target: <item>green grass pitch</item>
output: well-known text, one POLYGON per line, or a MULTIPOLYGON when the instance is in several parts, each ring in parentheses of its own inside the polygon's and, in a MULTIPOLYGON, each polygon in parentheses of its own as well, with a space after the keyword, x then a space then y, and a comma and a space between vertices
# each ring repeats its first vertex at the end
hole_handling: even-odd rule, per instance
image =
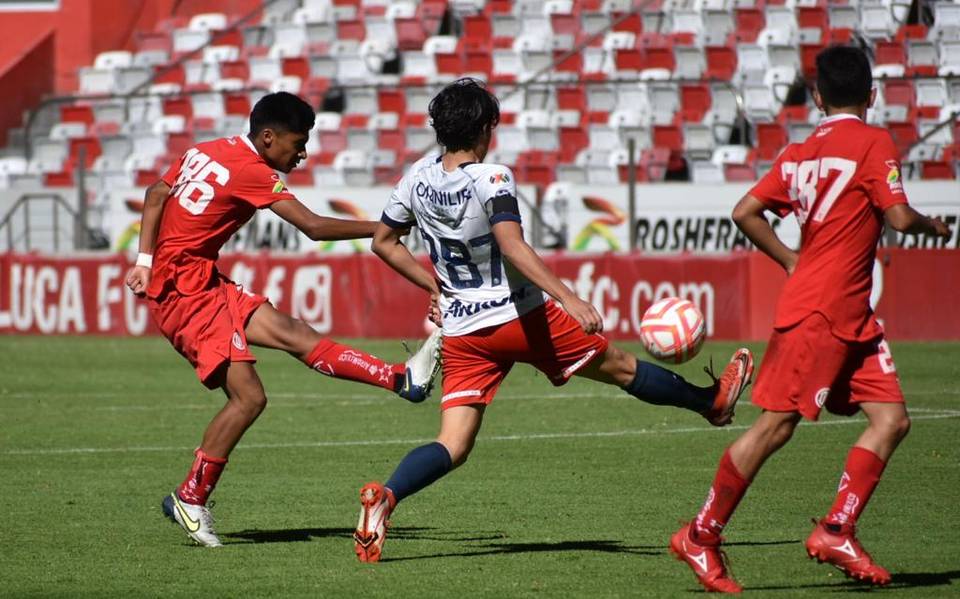
MULTIPOLYGON (((515 597, 682 597, 701 592, 688 568, 669 557, 665 545, 681 519, 691 519, 702 502, 722 450, 759 412, 744 400, 734 426, 716 431, 694 414, 642 404, 616 389, 578 379, 559 389, 528 367, 517 366, 488 412, 477 447, 466 466, 399 506, 381 564, 361 565, 353 556, 351 534, 357 518, 357 489, 369 479, 385 479, 407 450, 434 437, 438 423, 437 397, 414 406, 377 389, 326 379, 281 353, 259 350, 259 367, 271 404, 235 451, 214 498, 217 529, 227 545, 219 551, 193 547, 183 532, 161 516, 160 500, 182 480, 204 428, 224 396, 203 390, 184 361, 161 339, 1 337, 0 352, 0 597, 151 597, 515 597)), ((891 463, 861 523, 861 538, 877 560, 895 573, 890 597, 960 597, 960 518, 956 502, 960 484, 960 344, 892 344, 914 421, 913 430, 891 463)), ((807 559, 801 542, 832 500, 846 451, 862 429, 862 420, 824 417, 820 424, 803 426, 789 445, 766 465, 728 528, 728 551, 734 574, 754 597, 790 597, 862 590, 835 571, 807 559)), ((709 355, 724 364, 733 344, 711 344, 681 372, 696 382, 706 380, 700 369, 709 355)), ((357 341, 356 345, 389 359, 403 358, 397 342, 357 341)))

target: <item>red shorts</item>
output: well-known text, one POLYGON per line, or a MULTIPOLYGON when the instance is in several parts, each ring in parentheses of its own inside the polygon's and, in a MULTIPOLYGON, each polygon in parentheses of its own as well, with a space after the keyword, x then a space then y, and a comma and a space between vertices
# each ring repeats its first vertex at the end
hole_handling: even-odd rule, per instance
POLYGON ((269 300, 265 297, 247 292, 239 285, 218 273, 212 287, 191 295, 181 295, 175 289, 150 302, 151 313, 160 330, 176 349, 193 365, 200 380, 208 387, 215 388, 220 384, 213 376, 221 366, 231 361, 256 362, 255 358, 248 348, 244 329, 249 318, 260 305, 269 300))
POLYGON ((606 351, 609 342, 602 335, 585 333, 578 322, 553 302, 549 301, 543 305, 512 321, 483 329, 462 336, 444 337, 442 349, 442 370, 443 376, 441 408, 473 404, 490 404, 502 381, 516 362, 529 363, 546 374, 555 386, 565 385, 569 377, 606 351))
POLYGON ((903 403, 904 400, 889 346, 883 337, 867 342, 848 342, 835 337, 831 332, 829 323, 822 315, 815 313, 792 327, 772 334, 761 365, 752 398, 754 404, 766 410, 783 412, 796 411, 807 419, 816 420, 822 408, 839 415, 851 415, 859 411, 859 402, 903 403))

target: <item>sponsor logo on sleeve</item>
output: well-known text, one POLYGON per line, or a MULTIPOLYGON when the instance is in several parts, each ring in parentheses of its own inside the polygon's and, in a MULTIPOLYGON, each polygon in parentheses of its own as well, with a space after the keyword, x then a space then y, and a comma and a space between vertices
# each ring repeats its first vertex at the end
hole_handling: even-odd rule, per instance
POLYGON ((285 189, 284 183, 280 181, 276 181, 272 189, 272 193, 281 193, 286 190, 285 189))
POLYGON ((892 193, 903 193, 903 189, 899 164, 894 160, 886 160, 885 165, 889 168, 886 177, 886 181, 892 193))

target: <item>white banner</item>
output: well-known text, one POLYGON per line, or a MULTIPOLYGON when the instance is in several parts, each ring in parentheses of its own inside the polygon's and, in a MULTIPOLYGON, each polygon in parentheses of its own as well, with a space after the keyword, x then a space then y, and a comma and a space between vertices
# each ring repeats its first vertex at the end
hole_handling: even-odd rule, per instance
MULTIPOLYGON (((301 253, 315 252, 341 254, 369 251, 370 240, 322 242, 312 241, 290 224, 284 221, 270 210, 259 210, 252 220, 224 245, 224 252, 254 252, 261 250, 301 253)), ((365 188, 290 188, 298 199, 314 212, 323 216, 363 220, 378 220, 393 188, 384 186, 365 188)), ((117 251, 135 252, 138 246, 139 226, 143 202, 143 189, 123 189, 108 192, 110 207, 104 225, 111 242, 111 248, 117 251)), ((525 232, 528 240, 533 222, 529 204, 520 203, 525 232)), ((536 197, 534 187, 521 185, 517 190, 522 196, 531 200, 536 197)), ((413 251, 420 251, 423 242, 416 234, 408 237, 407 242, 413 251)))
MULTIPOLYGON (((749 184, 705 185, 670 183, 637 185, 636 214, 637 250, 661 253, 684 252, 715 253, 750 247, 750 243, 736 227, 730 217, 733 207, 750 188, 749 184)), ((565 228, 566 246, 571 251, 620 251, 629 249, 629 212, 627 186, 612 186, 556 185, 546 194, 543 209, 545 220, 558 229, 565 228)), ((952 229, 953 237, 946 242, 914 236, 898 236, 898 244, 902 247, 937 247, 960 248, 960 184, 952 181, 907 181, 906 189, 911 205, 923 213, 943 218, 952 229)), ((799 230, 796 220, 792 215, 782 219, 768 213, 768 217, 780 237, 789 247, 799 246, 799 230)))

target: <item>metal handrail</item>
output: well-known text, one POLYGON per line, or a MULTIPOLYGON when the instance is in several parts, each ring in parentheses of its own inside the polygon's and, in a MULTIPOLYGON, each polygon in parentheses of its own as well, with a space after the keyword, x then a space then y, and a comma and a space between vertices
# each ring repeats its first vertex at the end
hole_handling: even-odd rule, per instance
POLYGON ((19 237, 15 239, 13 235, 12 221, 16 213, 23 207, 24 227, 23 235, 26 240, 26 248, 29 252, 30 246, 29 237, 30 233, 29 206, 31 202, 44 199, 53 201, 55 207, 53 216, 54 244, 54 251, 59 251, 59 208, 63 208, 74 222, 74 243, 75 249, 83 249, 83 240, 76 238, 77 233, 88 236, 92 235, 93 231, 84 223, 80 222, 78 213, 60 194, 52 193, 32 193, 22 195, 17 199, 0 221, 0 232, 6 227, 7 233, 7 251, 13 251, 15 242, 19 241, 19 237))

